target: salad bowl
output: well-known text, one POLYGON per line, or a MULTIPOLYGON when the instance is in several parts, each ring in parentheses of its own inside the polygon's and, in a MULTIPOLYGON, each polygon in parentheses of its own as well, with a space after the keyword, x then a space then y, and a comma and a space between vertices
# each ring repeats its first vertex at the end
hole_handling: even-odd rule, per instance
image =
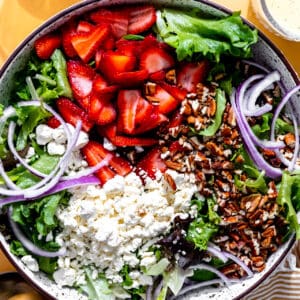
MULTIPOLYGON (((68 8, 54 16, 28 36, 17 48, 8 59, 5 63, 0 72, 0 89, 1 103, 5 106, 11 105, 8 102, 15 87, 15 82, 16 74, 21 70, 25 68, 34 50, 37 41, 42 37, 55 31, 59 28, 70 22, 75 18, 79 19, 83 16, 97 9, 109 7, 113 9, 126 5, 132 4, 141 6, 145 3, 142 1, 123 1, 109 0, 97 1, 87 0, 79 3, 68 8)), ((198 282, 198 288, 179 295, 176 299, 239 299, 245 296, 270 276, 274 271, 282 262, 291 249, 295 241, 295 234, 291 233, 282 244, 267 260, 265 268, 260 272, 251 273, 247 278, 236 279, 233 278, 228 285, 219 285, 218 280, 208 287, 201 287, 198 282)), ((29 263, 12 253, 11 248, 11 233, 9 224, 4 221, 1 228, 0 240, 1 246, 7 256, 21 274, 46 297, 50 299, 88 299, 85 293, 80 293, 78 288, 73 288, 59 285, 45 273, 29 267, 29 263)), ((281 82, 280 85, 286 92, 292 90, 299 82, 295 72, 283 55, 262 33, 258 32, 258 40, 251 47, 252 55, 250 63, 247 58, 243 61, 246 65, 267 72, 266 70, 276 70, 281 82)), ((202 11, 206 17, 221 18, 228 17, 232 12, 210 1, 179 1, 157 0, 150 3, 159 8, 170 7, 175 10, 193 11, 194 9, 198 9, 202 11)), ((300 111, 300 107, 297 103, 297 98, 294 92, 290 107, 297 111, 300 111)), ((243 22, 255 33, 253 26, 244 20, 243 22)), ((140 35, 133 35, 129 38, 140 39, 140 35)), ((299 125, 299 114, 295 113, 295 118, 299 125)), ((1 208, 5 214, 9 214, 5 208, 1 208)), ((116 299, 112 296, 106 296, 106 299, 116 299)), ((99 298, 94 297, 89 299, 103 299, 100 294, 99 298)), ((127 297, 122 294, 125 299, 127 297)))

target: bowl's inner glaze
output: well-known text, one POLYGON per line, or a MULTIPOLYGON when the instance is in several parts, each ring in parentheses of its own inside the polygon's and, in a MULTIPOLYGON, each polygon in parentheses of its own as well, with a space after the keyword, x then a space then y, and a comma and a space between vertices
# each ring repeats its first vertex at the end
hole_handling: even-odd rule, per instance
MULTIPOLYGON (((109 0, 97 1, 90 0, 79 3, 65 10, 51 18, 39 28, 32 33, 15 51, 6 62, 0 72, 0 95, 1 103, 6 103, 12 89, 14 74, 23 67, 26 63, 32 50, 34 40, 44 34, 57 28, 74 16, 76 16, 100 6, 110 6, 134 3, 140 3, 144 1, 109 0)), ((180 299, 238 299, 245 295, 256 287, 280 264, 291 248, 294 242, 294 238, 292 238, 284 245, 268 260, 267 267, 262 273, 258 273, 251 278, 224 288, 210 288, 203 290, 195 291, 189 294, 180 297, 180 299)), ((297 82, 297 76, 280 51, 260 33, 259 42, 253 47, 254 56, 254 60, 272 70, 276 69, 280 72, 283 83, 287 89, 291 89, 297 82)), ((4 235, 0 234, 0 240, 3 249, 16 268, 47 296, 54 299, 86 299, 84 296, 80 295, 73 289, 59 287, 43 273, 33 273, 25 267, 21 261, 9 252, 9 246, 4 235)), ((202 9, 206 13, 218 16, 223 16, 231 13, 222 7, 207 1, 169 0, 156 0, 151 2, 156 5, 161 6, 170 6, 187 9, 195 7, 202 9)), ((295 99, 294 103, 300 102, 295 99)))

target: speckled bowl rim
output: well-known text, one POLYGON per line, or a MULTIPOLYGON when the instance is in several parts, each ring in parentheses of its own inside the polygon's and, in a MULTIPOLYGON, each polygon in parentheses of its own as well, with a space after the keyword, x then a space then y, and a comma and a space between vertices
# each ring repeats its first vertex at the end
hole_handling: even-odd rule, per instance
MULTIPOLYGON (((52 23, 56 22, 68 14, 97 2, 101 2, 101 0, 87 0, 75 4, 59 12, 48 19, 42 24, 28 35, 16 48, 4 63, 0 70, 0 78, 4 75, 5 71, 9 68, 11 63, 13 63, 15 57, 21 53, 29 42, 32 42, 33 39, 43 31, 50 27, 52 23)), ((281 255, 277 258, 275 262, 266 273, 247 289, 232 300, 236 300, 241 299, 254 290, 272 274, 291 250, 295 242, 295 235, 293 235, 283 247, 285 248, 281 255)), ((256 29, 260 38, 265 41, 268 46, 276 53, 278 57, 286 66, 296 84, 300 84, 300 80, 295 71, 280 49, 263 33, 250 22, 242 17, 244 23, 251 27, 252 29, 256 29)), ((14 258, 6 247, 0 241, 0 247, 12 264, 26 281, 30 283, 38 292, 48 299, 56 299, 42 288, 32 279, 29 276, 25 271, 20 268, 14 258)), ((193 0, 196 2, 202 3, 222 12, 230 15, 233 11, 226 7, 212 1, 204 0, 193 0)))

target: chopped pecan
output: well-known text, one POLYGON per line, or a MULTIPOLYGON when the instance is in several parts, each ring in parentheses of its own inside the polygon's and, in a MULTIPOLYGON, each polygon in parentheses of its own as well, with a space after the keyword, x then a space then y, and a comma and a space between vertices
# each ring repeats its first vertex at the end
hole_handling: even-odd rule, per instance
POLYGON ((213 98, 209 98, 207 111, 207 115, 210 117, 213 117, 215 115, 216 111, 216 106, 217 108, 216 102, 213 98))
POLYGON ((156 92, 156 84, 152 82, 147 82, 145 85, 145 94, 146 98, 148 96, 153 96, 156 92))
POLYGON ((171 189, 175 191, 177 188, 176 183, 171 175, 167 173, 164 173, 164 177, 166 181, 169 185, 171 188, 171 189))
POLYGON ((293 148, 295 147, 295 135, 292 133, 287 133, 284 137, 284 141, 285 143, 288 147, 293 148))
POLYGON ((183 171, 183 169, 184 165, 178 162, 175 162, 171 160, 165 160, 165 163, 167 166, 168 167, 175 170, 179 171, 183 171))
POLYGON ((245 210, 246 211, 251 213, 252 212, 257 208, 261 200, 261 197, 263 197, 259 194, 252 194, 245 196, 241 198, 240 205, 241 209, 245 210))
POLYGON ((210 141, 205 144, 206 148, 210 151, 212 155, 221 156, 223 155, 223 150, 215 143, 211 141, 210 141))
POLYGON ((167 72, 165 77, 168 82, 172 84, 176 84, 176 73, 175 69, 172 69, 167 72))

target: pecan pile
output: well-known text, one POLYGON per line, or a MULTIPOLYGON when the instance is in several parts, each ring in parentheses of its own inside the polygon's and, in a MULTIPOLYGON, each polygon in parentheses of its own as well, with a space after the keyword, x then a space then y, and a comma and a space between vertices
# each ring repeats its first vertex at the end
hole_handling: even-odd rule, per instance
MULTIPOLYGON (((270 254, 276 251, 282 241, 287 224, 281 213, 281 209, 276 202, 277 192, 274 181, 269 182, 267 194, 253 193, 247 189, 243 190, 238 189, 235 183, 235 176, 244 181, 248 178, 242 170, 237 169, 233 161, 234 152, 241 147, 242 143, 231 104, 227 103, 223 116, 222 125, 213 137, 206 137, 191 133, 190 125, 197 131, 206 128, 212 123, 216 112, 216 84, 206 85, 198 84, 196 93, 188 94, 186 99, 182 102, 180 111, 184 119, 183 125, 170 128, 161 133, 160 143, 162 152, 162 157, 168 167, 179 172, 194 173, 199 194, 205 197, 214 195, 217 204, 215 210, 221 218, 220 229, 213 242, 223 250, 231 253, 238 257, 254 271, 261 272, 265 267, 266 261, 270 254)), ((222 272, 231 278, 239 278, 245 276, 245 272, 238 264, 233 263, 222 268, 222 272)), ((168 173, 166 180, 172 188, 176 190, 176 184, 168 173)), ((236 156, 234 161, 243 164, 243 156, 236 156)), ((292 137, 285 138, 292 144, 292 137)))

